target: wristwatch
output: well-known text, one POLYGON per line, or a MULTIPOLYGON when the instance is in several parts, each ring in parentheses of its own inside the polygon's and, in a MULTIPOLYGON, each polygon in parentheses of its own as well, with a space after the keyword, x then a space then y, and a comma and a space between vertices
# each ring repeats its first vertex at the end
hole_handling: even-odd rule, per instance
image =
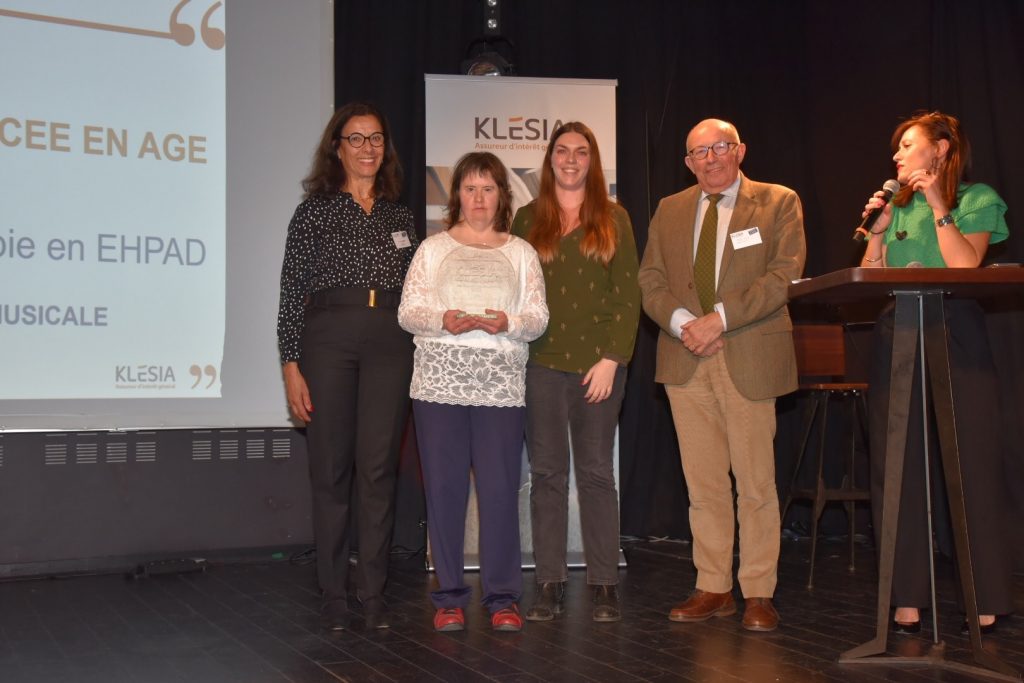
POLYGON ((954 219, 951 214, 947 214, 935 220, 936 227, 942 227, 954 223, 954 219))

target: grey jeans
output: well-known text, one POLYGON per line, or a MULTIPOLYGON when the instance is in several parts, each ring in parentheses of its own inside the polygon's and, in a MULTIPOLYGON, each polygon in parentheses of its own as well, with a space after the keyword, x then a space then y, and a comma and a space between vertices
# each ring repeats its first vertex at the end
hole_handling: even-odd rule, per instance
POLYGON ((526 432, 531 471, 531 507, 532 537, 538 583, 561 582, 567 579, 566 549, 567 543, 568 491, 571 433, 572 457, 576 478, 582 533, 587 569, 587 583, 593 585, 616 585, 618 581, 619 529, 618 499, 613 470, 614 438, 625 388, 626 368, 618 367, 610 398, 591 405, 584 397, 587 388, 581 385, 582 375, 531 365, 527 367, 526 392, 527 422, 526 432))

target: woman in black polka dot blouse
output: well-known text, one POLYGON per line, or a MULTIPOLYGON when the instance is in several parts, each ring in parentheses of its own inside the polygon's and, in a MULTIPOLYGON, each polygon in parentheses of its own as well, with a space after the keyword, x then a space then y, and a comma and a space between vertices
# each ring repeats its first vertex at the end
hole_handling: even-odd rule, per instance
POLYGON ((403 429, 407 420, 413 347, 410 335, 398 327, 396 311, 407 269, 418 243, 410 209, 397 203, 402 174, 385 117, 371 104, 355 103, 339 108, 326 127, 303 185, 305 196, 289 224, 282 274, 278 329, 279 348, 290 410, 296 419, 305 423, 311 478, 318 579, 323 595, 322 617, 325 628, 338 631, 348 626, 346 582, 349 564, 349 530, 353 485, 359 492, 357 590, 367 628, 387 628, 388 620, 382 595, 387 574, 394 509, 395 478, 403 429))

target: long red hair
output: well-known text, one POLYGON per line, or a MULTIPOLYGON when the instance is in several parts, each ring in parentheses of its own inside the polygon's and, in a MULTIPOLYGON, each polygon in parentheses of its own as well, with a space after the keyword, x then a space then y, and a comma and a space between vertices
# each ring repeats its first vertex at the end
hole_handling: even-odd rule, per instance
POLYGON ((580 208, 580 227, 584 231, 579 250, 585 257, 593 259, 606 266, 614 256, 617 246, 617 232, 612 216, 613 203, 608 196, 597 141, 592 131, 585 124, 578 122, 567 122, 555 129, 551 136, 543 162, 539 194, 535 202, 534 221, 527 238, 543 263, 550 263, 558 253, 562 231, 560 211, 555 190, 556 182, 551 163, 552 154, 558 139, 566 133, 577 133, 583 136, 589 145, 590 163, 584 189, 584 200, 580 208))
MULTIPOLYGON (((937 170, 943 200, 951 210, 958 205, 957 194, 960 183, 967 180, 971 162, 971 148, 966 135, 962 130, 960 123, 955 117, 936 111, 918 114, 900 124, 894 132, 891 143, 894 154, 905 132, 916 125, 933 144, 941 140, 947 140, 949 144, 944 163, 937 170)), ((893 204, 897 206, 907 206, 915 191, 909 186, 904 186, 893 199, 893 204)))

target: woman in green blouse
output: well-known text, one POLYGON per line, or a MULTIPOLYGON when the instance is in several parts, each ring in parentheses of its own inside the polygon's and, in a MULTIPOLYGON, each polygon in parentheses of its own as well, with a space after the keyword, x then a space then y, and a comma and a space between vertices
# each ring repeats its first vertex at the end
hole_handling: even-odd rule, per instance
POLYGON ((561 612, 567 576, 566 560, 570 442, 575 470, 588 584, 594 588, 594 621, 616 621, 621 618, 617 597, 619 540, 618 499, 613 468, 613 452, 628 363, 632 355, 640 310, 640 293, 636 278, 638 259, 631 223, 625 210, 609 198, 593 131, 580 122, 568 122, 553 131, 542 166, 539 197, 516 213, 512 233, 525 237, 537 251, 544 273, 550 319, 546 333, 531 343, 526 385, 527 443, 531 467, 531 509, 533 546, 536 564, 537 598, 525 618, 545 622, 561 612))
MULTIPOLYGON (((989 245, 1007 239, 1006 205, 989 185, 964 182, 970 163, 970 145, 957 119, 937 111, 912 117, 898 126, 892 139, 898 181, 902 187, 887 206, 878 192, 868 200, 864 211, 882 210, 871 231, 861 267, 977 268, 982 263, 989 245)), ((944 304, 949 341, 950 369, 956 427, 959 438, 967 523, 981 628, 984 634, 994 629, 997 615, 1012 612, 1011 574, 1002 536, 1004 505, 1003 446, 998 426, 998 386, 982 308, 971 299, 947 299, 944 304)), ((920 631, 920 609, 930 606, 928 525, 923 471, 926 451, 922 435, 918 372, 915 368, 898 523, 892 595, 895 608, 893 630, 904 634, 920 631)), ((876 541, 880 541, 893 327, 893 311, 891 305, 876 324, 870 379, 870 415, 872 500, 876 541)), ((929 441, 939 443, 932 420, 929 441)), ((942 472, 939 462, 932 460, 932 472, 942 472)))

